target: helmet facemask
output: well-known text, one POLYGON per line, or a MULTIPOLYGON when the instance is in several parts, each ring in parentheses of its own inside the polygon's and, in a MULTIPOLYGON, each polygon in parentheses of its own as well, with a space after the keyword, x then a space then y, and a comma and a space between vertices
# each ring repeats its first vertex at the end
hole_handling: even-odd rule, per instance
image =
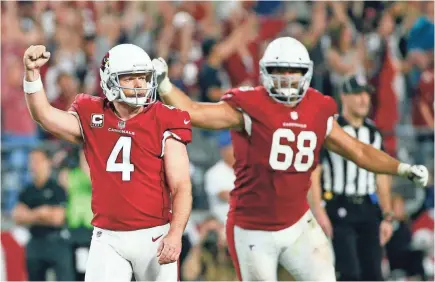
POLYGON ((312 62, 308 63, 284 63, 275 62, 271 63, 260 63, 260 72, 262 81, 270 96, 278 102, 294 106, 300 102, 303 99, 310 84, 312 76, 312 68, 313 70, 312 62), (301 71, 301 75, 297 74, 272 74, 272 69, 281 68, 291 69, 292 71, 299 70, 301 71))
POLYGON ((113 98, 112 100, 123 102, 131 106, 136 107, 145 106, 156 102, 157 98, 157 78, 154 70, 147 70, 138 70, 131 72, 125 72, 113 73, 109 75, 106 83, 102 80, 101 82, 103 90, 111 92, 113 98), (133 88, 129 87, 121 86, 120 81, 120 77, 123 75, 131 75, 134 74, 145 74, 146 78, 146 88, 133 88), (126 95, 125 90, 129 91, 133 91, 135 95, 126 95), (106 88, 102 85, 105 84, 106 88))

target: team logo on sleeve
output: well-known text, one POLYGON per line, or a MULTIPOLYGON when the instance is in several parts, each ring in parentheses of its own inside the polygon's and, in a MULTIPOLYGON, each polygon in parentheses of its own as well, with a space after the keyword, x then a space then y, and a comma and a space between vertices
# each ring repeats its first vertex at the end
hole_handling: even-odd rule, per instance
POLYGON ((91 127, 98 128, 102 128, 104 124, 104 114, 92 114, 91 117, 91 127))

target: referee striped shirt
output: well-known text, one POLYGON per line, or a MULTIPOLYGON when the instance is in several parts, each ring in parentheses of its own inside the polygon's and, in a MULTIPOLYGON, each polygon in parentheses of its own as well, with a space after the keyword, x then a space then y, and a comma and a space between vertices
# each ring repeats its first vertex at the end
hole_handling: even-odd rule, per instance
MULTIPOLYGON (((376 192, 376 179, 375 174, 359 167, 354 163, 345 159, 336 153, 323 149, 321 154, 322 174, 322 184, 323 190, 337 194, 343 194, 347 196, 362 196, 376 192)), ((352 126, 340 115, 337 119, 338 124, 350 135, 356 138, 363 143, 370 144, 377 149, 384 150, 382 143, 382 137, 379 131, 371 120, 366 118, 361 126, 357 128, 352 126)))

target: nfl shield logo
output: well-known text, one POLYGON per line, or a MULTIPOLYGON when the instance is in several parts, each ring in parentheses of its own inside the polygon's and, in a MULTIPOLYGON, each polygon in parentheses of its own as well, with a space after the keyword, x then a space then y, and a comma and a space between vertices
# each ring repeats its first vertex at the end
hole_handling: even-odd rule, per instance
POLYGON ((293 110, 290 114, 291 119, 293 120, 297 120, 298 118, 298 113, 294 111, 293 110))
POLYGON ((126 124, 126 122, 124 121, 119 121, 118 124, 118 128, 123 129, 125 128, 126 124))

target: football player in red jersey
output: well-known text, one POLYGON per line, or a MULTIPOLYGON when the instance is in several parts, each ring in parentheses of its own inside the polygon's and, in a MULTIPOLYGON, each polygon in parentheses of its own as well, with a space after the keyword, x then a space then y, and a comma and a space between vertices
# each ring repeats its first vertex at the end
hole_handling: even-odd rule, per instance
POLYGON ((100 69, 101 85, 105 95, 105 99, 84 94, 78 94, 68 113, 50 106, 44 91, 39 70, 49 59, 50 53, 41 45, 28 47, 24 55, 25 77, 23 83, 27 104, 34 120, 46 130, 62 139, 75 143, 83 143, 85 155, 90 168, 92 184, 92 203, 94 232, 87 264, 85 281, 130 281, 133 273, 136 280, 168 280, 175 281, 179 278, 177 262, 181 249, 181 238, 190 213, 192 200, 188 158, 185 144, 191 141, 191 129, 189 114, 156 101, 157 84, 155 71, 150 58, 145 51, 137 46, 129 44, 114 46, 105 56, 100 69))
POLYGON ((286 268, 296 280, 336 280, 332 252, 325 235, 310 211, 307 199, 311 173, 318 163, 320 148, 324 145, 330 150, 351 160, 359 166, 376 173, 405 176, 423 186, 428 180, 428 170, 423 166, 413 166, 402 163, 369 145, 363 144, 343 131, 334 119, 338 109, 334 100, 309 87, 313 71, 313 66, 306 48, 298 41, 288 36, 271 41, 260 62, 260 69, 263 85, 255 88, 245 87, 229 90, 219 103, 195 103, 169 82, 167 67, 163 59, 154 59, 153 63, 158 75, 159 92, 165 102, 188 111, 194 126, 211 129, 232 129, 232 137, 236 161, 234 166, 236 174, 235 188, 230 194, 230 209, 227 222, 227 237, 233 261, 240 280, 277 280, 277 264, 286 268))

